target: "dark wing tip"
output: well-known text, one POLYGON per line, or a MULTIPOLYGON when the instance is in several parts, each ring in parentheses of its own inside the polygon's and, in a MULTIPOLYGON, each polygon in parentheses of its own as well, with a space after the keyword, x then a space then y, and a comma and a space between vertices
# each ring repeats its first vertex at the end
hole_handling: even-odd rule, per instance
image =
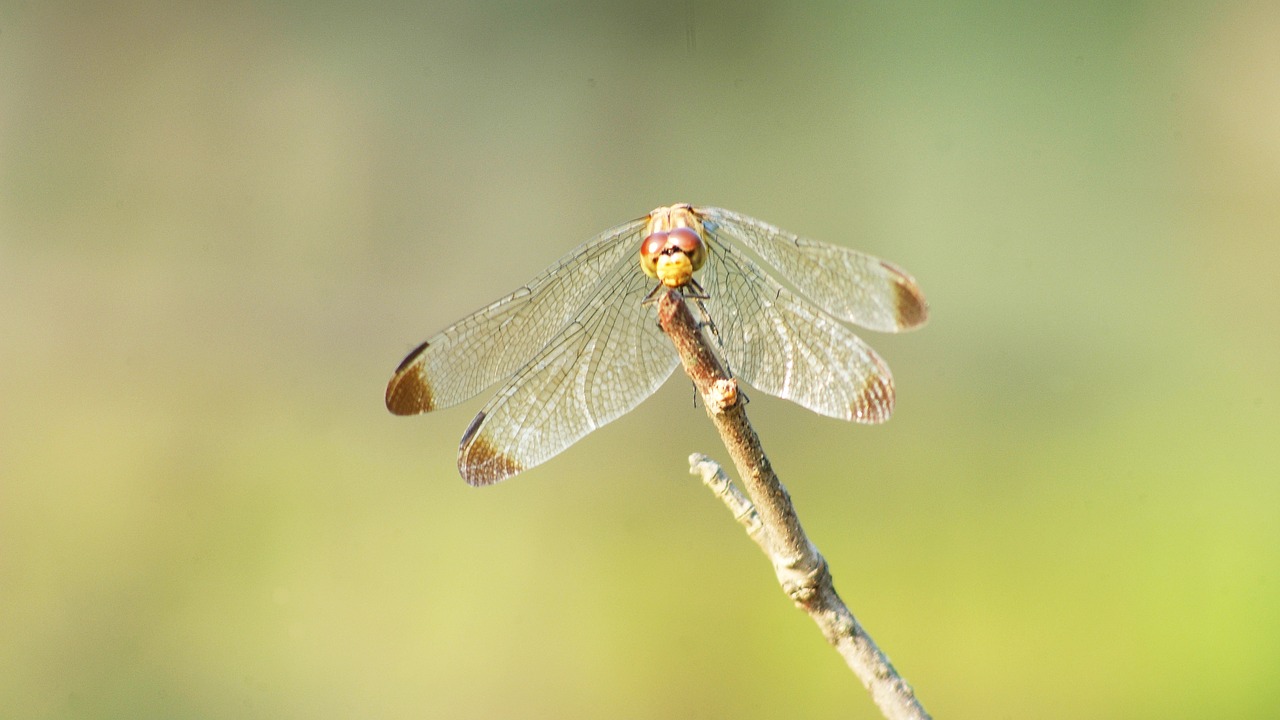
POLYGON ((900 330, 912 329, 924 324, 928 317, 929 307, 921 289, 914 279, 901 269, 890 263, 881 260, 881 264, 887 272, 893 285, 893 298, 895 319, 900 330))
POLYGON ((473 420, 460 442, 458 464, 460 474, 469 485, 477 487, 491 485, 522 471, 524 467, 509 456, 495 448, 486 438, 475 436, 485 417, 485 413, 481 412, 473 420))
POLYGON ((417 372, 411 371, 395 375, 388 384, 385 399, 388 410, 397 415, 412 415, 432 411, 435 406, 430 386, 420 376, 417 372))
POLYGON ((895 392, 893 380, 886 368, 884 373, 874 373, 868 377, 850 407, 850 421, 866 424, 878 424, 887 421, 892 413, 895 401, 895 392))
POLYGON ((410 353, 398 366, 393 377, 387 385, 385 400, 388 410, 397 415, 410 415, 431 411, 436 407, 430 385, 422 373, 422 368, 414 363, 428 347, 429 343, 424 342, 410 353))

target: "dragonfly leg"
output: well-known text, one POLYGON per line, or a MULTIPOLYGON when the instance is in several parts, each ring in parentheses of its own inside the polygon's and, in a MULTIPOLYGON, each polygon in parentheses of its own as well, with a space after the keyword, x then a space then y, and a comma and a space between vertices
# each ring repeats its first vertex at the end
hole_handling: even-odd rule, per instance
POLYGON ((708 329, 719 347, 723 348, 723 342, 718 329, 703 301, 711 298, 701 286, 691 278, 682 289, 682 295, 687 299, 692 300, 698 311, 701 319, 698 324, 699 329, 708 329))
POLYGON ((659 291, 665 287, 662 283, 658 283, 652 288, 642 301, 642 306, 648 306, 653 304, 657 300, 659 291))
POLYGON ((709 295, 695 279, 690 278, 687 283, 680 288, 681 293, 684 298, 697 301, 709 299, 709 295))

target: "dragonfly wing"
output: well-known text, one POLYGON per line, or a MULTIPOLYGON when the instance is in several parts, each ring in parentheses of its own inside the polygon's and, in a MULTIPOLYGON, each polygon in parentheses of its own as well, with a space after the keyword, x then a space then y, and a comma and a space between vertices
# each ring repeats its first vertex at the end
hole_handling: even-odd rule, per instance
POLYGON ((708 297, 704 302, 716 328, 722 352, 733 373, 758 390, 791 401, 822 415, 864 423, 878 423, 887 420, 894 406, 894 384, 888 367, 878 354, 841 322, 781 286, 754 262, 724 243, 711 250, 704 279, 708 297))
POLYGON ((625 414, 658 389, 679 363, 673 346, 659 328, 652 307, 643 304, 650 283, 630 255, 609 276, 609 284, 598 288, 578 316, 541 352, 516 372, 475 418, 460 443, 458 464, 461 474, 471 486, 491 484, 550 459, 593 430, 625 414))
POLYGON ((869 329, 888 332, 896 332, 920 326, 927 320, 928 305, 919 286, 911 276, 891 263, 861 252, 804 238, 759 220, 731 211, 718 208, 697 208, 696 212, 704 217, 704 225, 715 240, 720 235, 728 236, 758 255, 805 295, 832 315, 869 329))
POLYGON ((527 285, 434 335, 408 355, 398 367, 386 390, 386 405, 394 414, 405 415, 421 413, 463 402, 511 374, 546 345, 577 315, 589 298, 599 293, 598 284, 605 282, 608 271, 637 252, 646 217, 607 230, 572 251, 527 285))

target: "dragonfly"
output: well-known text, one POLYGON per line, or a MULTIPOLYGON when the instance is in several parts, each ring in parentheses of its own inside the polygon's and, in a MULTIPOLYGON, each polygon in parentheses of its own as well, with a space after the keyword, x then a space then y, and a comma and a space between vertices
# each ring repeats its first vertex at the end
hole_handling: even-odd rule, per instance
POLYGON ((808 239, 735 211, 682 204, 663 207, 598 234, 570 252, 523 287, 437 333, 411 351, 398 366, 386 389, 386 407, 396 415, 414 415, 454 406, 501 382, 500 388, 473 420, 460 441, 457 469, 472 486, 489 485, 543 463, 594 430, 624 415, 658 390, 680 363, 674 347, 659 326, 652 297, 666 286, 696 300, 714 345, 735 377, 761 392, 794 402, 821 415, 862 423, 882 423, 890 417, 895 401, 894 381, 885 361, 844 323, 886 333, 915 329, 927 320, 928 305, 917 282, 899 267, 865 253, 808 239), (796 289, 790 290, 762 267, 763 262, 796 289))

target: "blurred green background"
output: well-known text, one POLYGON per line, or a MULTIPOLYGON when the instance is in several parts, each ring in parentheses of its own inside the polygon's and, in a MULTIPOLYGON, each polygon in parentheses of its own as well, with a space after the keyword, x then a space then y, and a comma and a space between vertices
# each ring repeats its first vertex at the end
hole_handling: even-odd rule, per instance
POLYGON ((8 2, 0 11, 0 714, 7 718, 874 718, 878 712, 806 616, 789 606, 762 555, 686 469, 689 452, 726 456, 683 380, 545 465, 492 489, 467 488, 453 467, 457 440, 486 397, 423 418, 394 418, 383 409, 383 386, 404 353, 433 332, 516 287, 595 232, 675 201, 714 204, 894 260, 918 277, 934 309, 923 332, 868 338, 893 365, 900 396, 894 421, 873 429, 829 420, 755 393, 751 415, 848 603, 937 717, 1273 718, 1280 703, 1280 292, 1280 4, 1254 3, 498 3, 266 3, 225 4, 8 2))

